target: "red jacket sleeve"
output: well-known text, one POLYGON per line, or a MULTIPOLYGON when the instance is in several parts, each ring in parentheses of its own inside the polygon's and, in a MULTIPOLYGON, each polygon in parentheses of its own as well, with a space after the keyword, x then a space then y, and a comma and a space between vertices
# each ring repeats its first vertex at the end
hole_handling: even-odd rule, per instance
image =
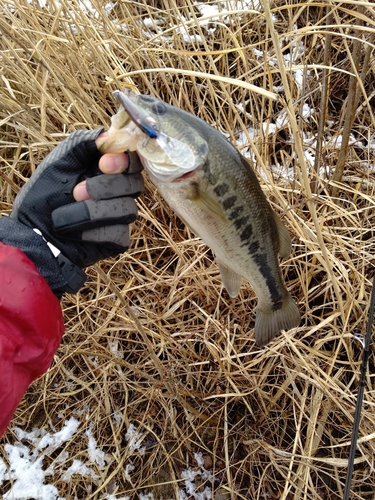
POLYGON ((50 367, 54 354, 60 343, 64 329, 63 319, 59 301, 53 293, 44 278, 39 274, 34 265, 22 251, 16 248, 0 243, 0 410, 0 436, 4 433, 19 403, 30 384, 50 367))

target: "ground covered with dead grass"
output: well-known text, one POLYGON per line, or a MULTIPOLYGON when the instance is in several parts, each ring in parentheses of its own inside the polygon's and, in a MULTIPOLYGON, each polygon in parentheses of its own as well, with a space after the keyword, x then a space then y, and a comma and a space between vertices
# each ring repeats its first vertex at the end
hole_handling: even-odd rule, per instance
MULTIPOLYGON (((39 460, 45 473, 41 481, 55 488, 49 496, 21 496, 25 498, 106 499, 122 498, 189 499, 340 499, 343 494, 362 353, 361 336, 365 333, 373 268, 375 122, 373 112, 375 90, 374 53, 375 3, 350 0, 252 2, 111 1, 3 0, 0 6, 0 179, 2 215, 8 215, 17 192, 47 153, 75 129, 107 126, 116 107, 111 91, 126 87, 156 96, 197 115, 228 135, 243 153, 253 159, 262 186, 293 238, 293 254, 281 267, 288 287, 299 305, 303 317, 300 327, 283 334, 266 348, 258 349, 253 340, 254 311, 257 299, 250 285, 246 283, 235 301, 224 292, 212 252, 171 212, 149 181, 139 204, 140 218, 133 228, 131 248, 126 254, 89 269, 87 284, 77 296, 65 296, 63 303, 67 331, 50 371, 30 388, 0 446, 3 463, 11 467, 11 444, 30 451, 30 464, 39 460), (69 437, 38 448, 36 436, 57 433, 68 423, 77 422, 69 437), (249 83, 275 93, 275 100, 249 89, 249 83)), ((374 355, 371 351, 351 494, 352 499, 373 498, 375 487, 374 462, 375 440, 374 355)), ((4 498, 16 498, 16 478, 9 471, 0 484, 4 498)))

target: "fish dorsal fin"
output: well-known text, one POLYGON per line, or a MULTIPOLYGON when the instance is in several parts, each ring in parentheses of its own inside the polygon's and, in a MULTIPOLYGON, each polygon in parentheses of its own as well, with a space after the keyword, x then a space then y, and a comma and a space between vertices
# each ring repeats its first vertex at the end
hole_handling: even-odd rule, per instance
POLYGON ((274 217, 276 224, 279 242, 279 246, 278 251, 279 255, 284 259, 286 259, 289 257, 291 250, 291 239, 289 233, 287 229, 281 220, 275 212, 274 217))
POLYGON ((217 259, 217 263, 219 268, 221 277, 223 284, 229 295, 233 298, 237 297, 242 283, 242 277, 227 267, 227 266, 217 259))

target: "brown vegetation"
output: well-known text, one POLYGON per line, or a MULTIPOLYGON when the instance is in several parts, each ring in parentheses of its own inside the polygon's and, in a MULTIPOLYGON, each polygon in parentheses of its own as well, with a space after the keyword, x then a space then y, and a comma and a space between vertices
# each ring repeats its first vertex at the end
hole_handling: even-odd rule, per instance
MULTIPOLYGON (((72 414, 82 422, 72 440, 46 457, 45 464, 55 460, 53 483, 63 498, 105 499, 106 493, 134 498, 141 492, 153 492, 155 498, 179 498, 182 470, 197 467, 193 454, 200 451, 215 480, 206 483, 215 499, 340 499, 344 486, 362 350, 353 334, 365 334, 373 263, 375 121, 373 107, 375 90, 373 46, 375 3, 356 1, 280 1, 244 8, 241 1, 221 2, 221 17, 208 19, 191 1, 114 1, 107 4, 92 0, 93 10, 86 9, 84 2, 48 0, 43 8, 37 0, 3 0, 0 6, 0 204, 3 215, 10 213, 14 196, 47 153, 75 129, 107 126, 116 106, 111 91, 125 87, 152 94, 197 115, 225 133, 235 144, 242 131, 252 155, 264 190, 293 236, 293 255, 281 265, 288 287, 304 315, 300 328, 284 333, 264 350, 256 347, 252 334, 256 297, 250 285, 244 283, 239 297, 232 301, 223 289, 212 252, 172 213, 150 183, 139 203, 140 218, 133 228, 131 250, 88 270, 89 280, 80 294, 63 298, 67 332, 50 371, 30 388, 12 424, 28 429, 52 425, 59 429, 72 414), (62 481, 60 471, 75 458, 87 461, 87 431, 89 427, 108 459, 106 467, 91 464, 99 479, 73 477, 69 483, 62 481), (144 455, 130 449, 124 435, 131 423, 143 434, 144 455), (332 182, 345 128, 351 127, 341 176, 332 182), (246 88, 249 83, 277 94, 277 100, 246 88), (130 483, 124 471, 127 463, 134 464, 130 483), (55 461, 64 451, 70 454, 64 463, 55 461)), ((351 499, 373 498, 375 441, 374 356, 371 352, 351 499)), ((3 442, 16 440, 10 429, 3 442)))

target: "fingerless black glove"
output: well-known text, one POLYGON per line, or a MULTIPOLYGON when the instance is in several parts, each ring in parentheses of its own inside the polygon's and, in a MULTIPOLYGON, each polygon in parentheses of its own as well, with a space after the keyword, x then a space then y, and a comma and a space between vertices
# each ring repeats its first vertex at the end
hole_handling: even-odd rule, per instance
POLYGON ((45 158, 17 196, 10 218, 2 218, 0 224, 0 241, 9 245, 16 246, 25 252, 36 265, 39 271, 47 280, 54 292, 59 296, 65 291, 72 292, 77 291, 84 282, 85 276, 81 269, 107 257, 114 256, 127 250, 130 244, 128 225, 137 218, 137 208, 133 198, 139 196, 143 189, 142 167, 136 154, 131 154, 129 170, 124 174, 105 175, 100 173, 98 163, 101 155, 96 147, 95 140, 102 130, 74 132, 45 158), (91 200, 76 202, 73 197, 72 192, 76 184, 86 179, 91 200), (61 252, 56 259, 46 242, 51 244, 61 252), (37 229, 42 235, 37 234, 32 229, 37 229))

